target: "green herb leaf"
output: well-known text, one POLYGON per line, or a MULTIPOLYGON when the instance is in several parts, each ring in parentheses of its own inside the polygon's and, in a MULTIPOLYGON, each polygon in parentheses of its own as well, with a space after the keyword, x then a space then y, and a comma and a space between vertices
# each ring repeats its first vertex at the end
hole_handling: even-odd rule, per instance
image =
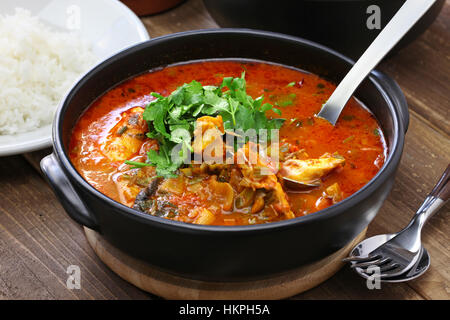
POLYGON ((344 115, 343 114, 342 119, 346 121, 350 121, 354 119, 356 117, 352 115, 344 115))
MULTIPOLYGON (((203 86, 195 80, 179 87, 166 97, 154 92, 150 94, 157 99, 147 105, 142 118, 148 122, 149 131, 146 135, 150 138, 157 139, 159 144, 159 151, 150 150, 147 155, 147 162, 145 163, 127 161, 126 163, 139 167, 151 165, 156 167, 156 171, 159 176, 173 177, 176 170, 183 165, 184 161, 192 152, 191 143, 179 135, 179 129, 187 130, 192 137, 196 119, 203 116, 222 116, 225 130, 244 130, 253 129, 257 131, 261 129, 280 129, 285 119, 269 119, 266 115, 266 111, 272 111, 281 116, 281 111, 268 103, 263 103, 263 96, 254 99, 246 93, 245 71, 239 78, 224 77, 220 86, 203 86), (178 157, 172 158, 173 147, 182 144, 178 157)), ((295 94, 287 95, 287 99, 295 99, 295 94)))
POLYGON ((133 166, 131 167, 132 169, 145 167, 147 166, 151 166, 151 164, 144 162, 139 162, 126 160, 125 163, 126 164, 133 166))
POLYGON ((352 135, 343 140, 343 143, 348 143, 352 141, 352 139, 353 141, 355 137, 356 136, 352 135))

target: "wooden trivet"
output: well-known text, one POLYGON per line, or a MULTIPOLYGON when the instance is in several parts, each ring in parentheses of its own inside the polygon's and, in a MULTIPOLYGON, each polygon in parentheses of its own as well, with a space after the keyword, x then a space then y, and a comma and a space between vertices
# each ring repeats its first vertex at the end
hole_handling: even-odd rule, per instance
POLYGON ((366 233, 366 229, 344 248, 321 260, 281 275, 268 279, 244 282, 209 282, 189 279, 166 273, 130 256, 111 245, 98 233, 85 227, 84 230, 88 241, 98 256, 108 267, 122 278, 139 288, 143 290, 167 299, 212 299, 216 300, 227 299, 237 300, 246 299, 281 299, 293 296, 317 286, 331 277, 344 265, 341 260, 346 257, 352 248, 363 239, 366 233))

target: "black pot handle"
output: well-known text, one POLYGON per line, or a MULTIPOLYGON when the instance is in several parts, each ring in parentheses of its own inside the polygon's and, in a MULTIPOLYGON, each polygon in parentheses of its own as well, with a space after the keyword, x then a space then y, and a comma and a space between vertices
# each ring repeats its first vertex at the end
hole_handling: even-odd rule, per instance
POLYGON ((98 230, 98 226, 96 220, 87 208, 62 170, 56 156, 52 153, 41 160, 40 165, 45 177, 65 210, 72 219, 81 224, 91 229, 98 230))
POLYGON ((393 79, 382 72, 375 70, 371 72, 380 80, 381 84, 385 90, 389 93, 391 98, 393 99, 393 103, 398 106, 397 110, 399 111, 400 118, 404 126, 404 131, 406 134, 409 124, 409 113, 407 101, 401 89, 397 83, 393 79))

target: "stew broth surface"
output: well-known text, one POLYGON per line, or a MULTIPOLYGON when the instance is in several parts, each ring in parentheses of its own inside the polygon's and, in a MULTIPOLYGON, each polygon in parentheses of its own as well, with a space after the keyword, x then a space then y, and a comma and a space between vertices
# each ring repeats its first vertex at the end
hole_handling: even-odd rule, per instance
MULTIPOLYGON (((244 70, 247 83, 247 93, 254 98, 264 95, 264 101, 275 105, 282 111, 281 118, 286 119, 280 130, 280 150, 287 147, 287 153, 302 152, 302 159, 319 159, 327 153, 346 160, 344 164, 338 166, 320 179, 320 187, 295 193, 283 185, 293 216, 298 217, 326 208, 356 192, 375 176, 385 161, 386 149, 382 131, 375 117, 354 98, 348 102, 335 126, 314 116, 335 89, 335 85, 315 75, 279 65, 253 61, 215 60, 175 65, 140 75, 124 82, 97 99, 85 112, 74 127, 69 147, 69 156, 77 171, 94 187, 109 197, 128 206, 133 206, 136 197, 147 183, 135 179, 148 178, 144 173, 138 175, 137 171, 150 172, 152 167, 131 170, 129 165, 124 164, 124 160, 145 161, 147 150, 157 147, 154 140, 138 135, 132 136, 140 138, 132 141, 119 140, 121 131, 128 130, 126 135, 135 130, 145 132, 146 124, 122 125, 136 114, 141 113, 147 104, 156 99, 149 94, 156 91, 165 97, 178 87, 197 79, 202 85, 220 85, 224 77, 239 77, 244 70), (132 146, 125 149, 123 144, 132 146)), ((233 205, 231 209, 220 203, 221 191, 217 194, 210 190, 223 190, 215 184, 221 179, 217 173, 210 173, 195 181, 187 179, 173 182, 171 188, 181 188, 178 193, 159 193, 159 198, 177 208, 161 217, 188 222, 218 225, 242 225, 283 220, 288 218, 279 211, 268 208, 268 196, 264 193, 265 209, 252 213, 251 206, 236 208, 236 198, 241 189, 234 188, 233 205), (197 208, 209 208, 213 215, 209 219, 198 221, 197 208)), ((281 117, 271 111, 270 117, 281 117)))

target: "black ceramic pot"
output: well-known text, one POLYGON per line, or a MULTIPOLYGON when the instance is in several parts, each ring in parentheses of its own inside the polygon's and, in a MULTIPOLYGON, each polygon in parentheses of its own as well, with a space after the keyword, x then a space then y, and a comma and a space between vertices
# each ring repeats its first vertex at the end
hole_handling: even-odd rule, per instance
POLYGON ((78 118, 97 97, 124 80, 154 68, 188 60, 218 58, 248 58, 275 62, 313 72, 335 82, 343 78, 353 64, 349 59, 327 48, 306 40, 275 33, 234 29, 192 31, 161 37, 135 46, 115 55, 88 72, 70 91, 62 101, 56 115, 53 126, 53 153, 42 160, 41 167, 66 211, 75 220, 81 224, 98 231, 115 246, 130 254, 166 271, 192 278, 211 280, 237 280, 259 278, 281 273, 329 255, 349 243, 370 223, 390 191, 403 149, 405 131, 408 125, 408 112, 405 98, 395 82, 380 72, 372 72, 355 94, 376 115, 386 135, 389 152, 386 162, 377 175, 358 192, 337 204, 319 212, 290 220, 261 225, 241 226, 213 226, 189 224, 156 217, 132 209, 110 199, 89 185, 77 172, 68 158, 67 149, 72 130, 78 118))
MULTIPOLYGON (((280 32, 297 36, 314 41, 332 48, 352 58, 356 61, 403 4, 406 0, 276 0, 203 0, 206 7, 211 15, 221 27, 231 27, 250 28, 280 32), (378 17, 380 24, 376 24, 378 17)), ((438 0, 407 34, 390 53, 391 54, 416 38, 434 21, 446 0, 438 0)))

